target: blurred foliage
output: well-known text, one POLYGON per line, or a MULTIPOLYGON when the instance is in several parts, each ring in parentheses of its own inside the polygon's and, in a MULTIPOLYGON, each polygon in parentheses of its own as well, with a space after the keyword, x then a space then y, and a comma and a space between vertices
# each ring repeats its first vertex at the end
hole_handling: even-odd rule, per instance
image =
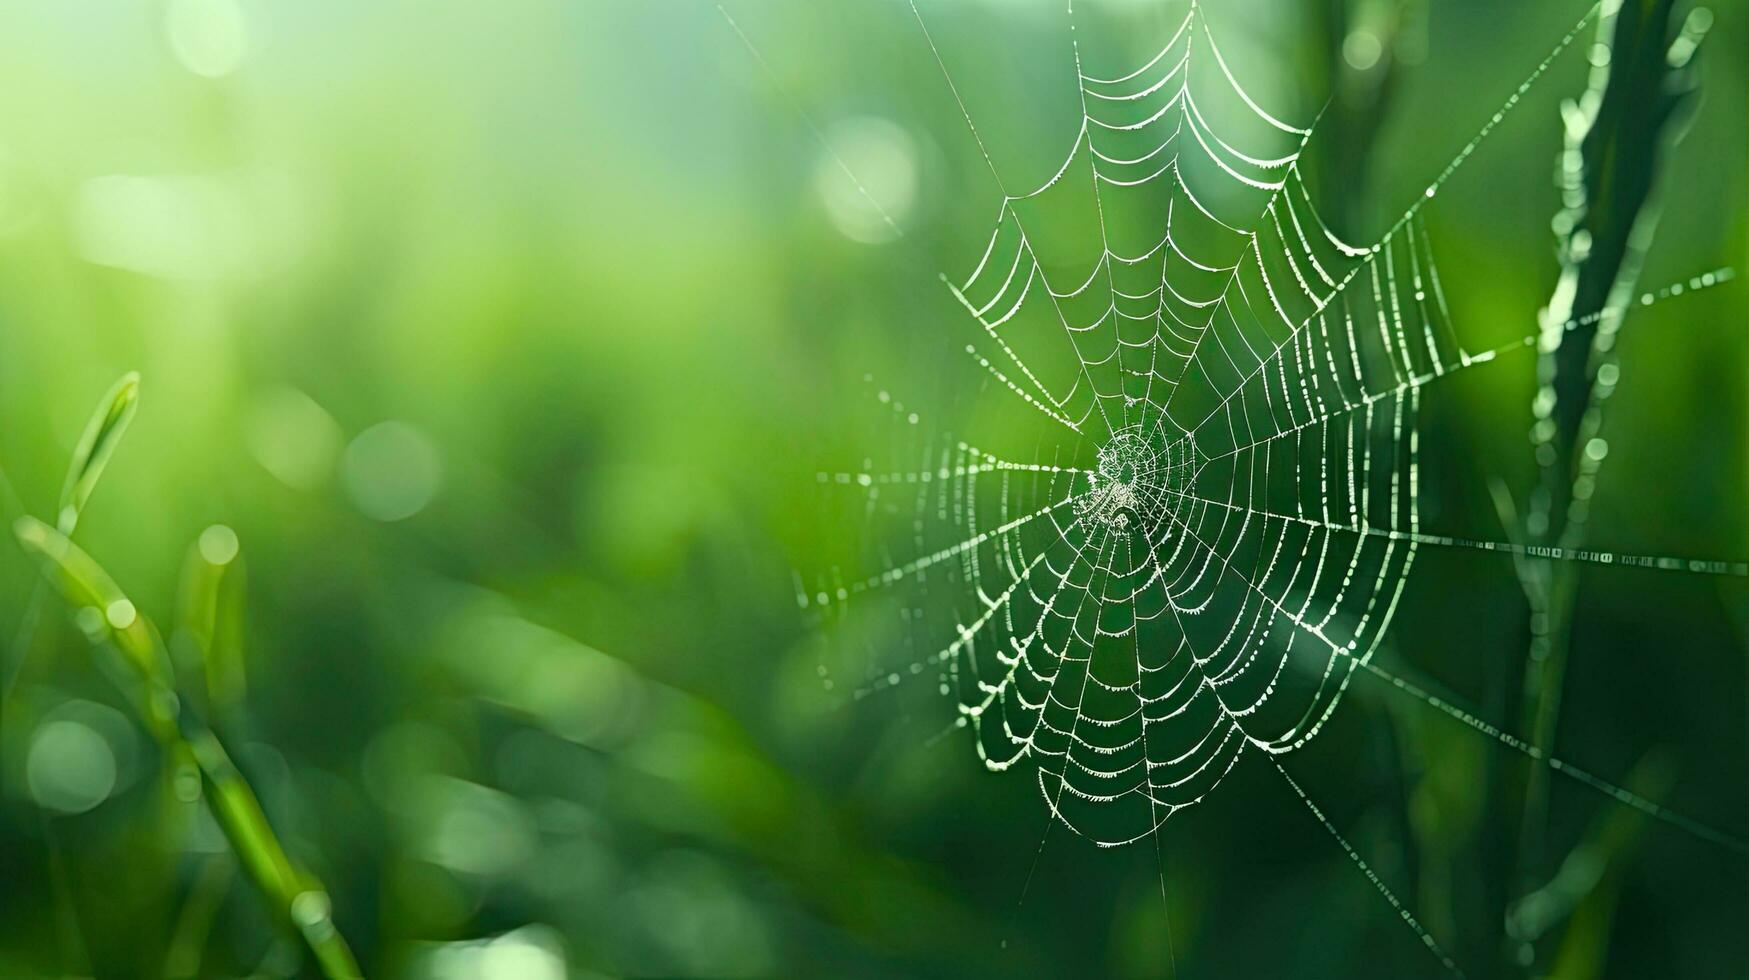
MULTIPOLYGON (((820 520, 815 471, 854 465, 887 444, 891 418, 865 391, 871 374, 942 429, 1028 454, 962 347, 965 317, 935 275, 974 263, 997 198, 906 5, 882 0, 753 0, 729 5, 782 84, 765 75, 711 5, 690 0, 359 4, 182 0, 118 5, 16 0, 0 17, 0 516, 56 523, 77 498, 77 541, 138 608, 166 616, 162 645, 185 698, 223 739, 290 860, 321 880, 367 976, 1160 976, 1432 976, 1437 968, 1268 767, 1244 766, 1149 846, 1101 852, 1047 826, 1030 776, 984 774, 932 690, 860 699, 820 683, 821 645, 795 604, 792 577, 856 559, 820 520), (796 107, 872 161, 906 235, 889 243, 853 200, 796 107), (124 439, 81 438, 92 404, 131 369, 142 393, 124 439), (74 453, 105 465, 95 494, 62 483, 74 453)), ((26 636, 0 722, 0 975, 287 976, 316 968, 255 895, 217 823, 172 782, 177 761, 146 728, 25 551, 0 557, 0 637, 26 636)), ((1234 0, 1207 11, 1260 102, 1303 121, 1341 92, 1333 131, 1308 151, 1352 238, 1366 239, 1415 195, 1583 10, 1581 3, 1234 0)), ((1590 566, 1578 572, 1558 750, 1676 809, 1740 831, 1749 800, 1748 592, 1742 582, 1590 566)), ((1749 290, 1734 285, 1630 313, 1617 341, 1621 375, 1604 426, 1611 461, 1590 503, 1588 541, 1611 551, 1747 556, 1749 290)), ((1497 951, 1503 927, 1468 850, 1484 825, 1484 768, 1521 765, 1449 718, 1358 685, 1326 733, 1290 761, 1296 777, 1436 936, 1456 951, 1497 951)), ((1528 923, 1564 922, 1542 960, 1561 977, 1735 976, 1749 960, 1749 874, 1741 861, 1556 780, 1546 819, 1552 878, 1511 910, 1528 923)), ((1585 87, 1584 45, 1563 60, 1427 213, 1459 331, 1480 346, 1528 333, 1555 286, 1561 103, 1585 87)), ((1718 6, 1687 136, 1661 163, 1661 224, 1639 280, 1651 287, 1749 259, 1749 9, 1718 6)), ((930 22, 995 156, 1017 186, 1052 172, 1077 118, 1062 4, 932 0, 930 22)), ((1526 360, 1456 377, 1425 401, 1423 524, 1447 533, 1500 539, 1489 479, 1523 496, 1538 478, 1527 439, 1535 366, 1526 360)), ((1524 640, 1524 597, 1504 557, 1436 551, 1420 557, 1383 662, 1502 717, 1484 696, 1524 640)), ((1140 55, 1182 7, 1126 0, 1102 5, 1134 27, 1098 50, 1140 55)), ((901 661, 916 643, 896 627, 867 637, 871 660, 901 661)))

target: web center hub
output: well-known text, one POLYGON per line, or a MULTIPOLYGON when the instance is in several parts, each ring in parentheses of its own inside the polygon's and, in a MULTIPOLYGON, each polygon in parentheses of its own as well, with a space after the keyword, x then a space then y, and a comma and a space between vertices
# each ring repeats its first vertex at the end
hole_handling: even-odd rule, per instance
POLYGON ((1077 505, 1078 515, 1085 521, 1117 530, 1138 530, 1151 535, 1174 508, 1190 472, 1191 448, 1187 438, 1169 439, 1158 425, 1146 428, 1139 423, 1119 430, 1099 450, 1095 468, 1087 474, 1091 485, 1077 505))

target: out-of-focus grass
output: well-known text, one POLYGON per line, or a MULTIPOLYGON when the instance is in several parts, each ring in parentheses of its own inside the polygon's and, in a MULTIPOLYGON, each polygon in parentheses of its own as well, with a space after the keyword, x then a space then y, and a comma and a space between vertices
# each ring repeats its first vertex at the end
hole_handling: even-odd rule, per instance
MULTIPOLYGON (((116 375, 138 366, 152 391, 77 533, 141 609, 175 611, 189 544, 220 522, 247 544, 247 605, 167 635, 175 663, 209 643, 242 669, 203 678, 213 717, 279 837, 328 887, 336 921, 371 975, 1160 975, 1167 958, 1154 853, 1098 852, 1053 835, 1017 908, 1045 820, 1028 780, 988 777, 951 734, 952 705, 903 695, 847 704, 815 676, 821 652, 796 613, 790 571, 850 559, 818 535, 814 475, 888 444, 861 378, 871 372, 944 428, 1003 438, 999 407, 958 353, 965 319, 934 275, 970 267, 996 200, 905 7, 876 0, 731 4, 789 89, 824 126, 874 115, 916 143, 915 197, 903 241, 869 245, 841 231, 820 150, 708 3, 168 4, 117 9, 31 0, 0 8, 0 455, 4 518, 53 512, 85 411, 116 375)), ((156 781, 168 766, 60 617, 44 617, 5 714, 0 774, 0 973, 156 974, 196 944, 212 972, 292 974, 298 961, 246 887, 228 884, 224 837, 195 806, 165 800, 156 781), (81 777, 77 798, 32 790, 31 772, 81 777), (56 913, 55 851, 68 899, 56 913)), ((1558 745, 1578 764, 1625 778, 1654 746, 1674 772, 1670 803, 1707 816, 1745 812, 1744 595, 1736 586, 1602 568, 1585 572, 1558 745)), ((1279 783, 1242 767, 1209 803, 1177 818, 1162 839, 1173 951, 1188 976, 1419 971, 1423 956, 1279 783)), ((1592 542, 1619 551, 1744 556, 1744 289, 1731 286, 1635 313, 1622 332, 1607 476, 1592 503, 1592 542)), ((1407 863, 1387 805, 1400 756, 1422 856, 1417 911, 1442 938, 1474 907, 1446 844, 1469 835, 1487 746, 1448 722, 1360 690, 1294 771, 1393 885, 1407 863)), ((1581 51, 1525 103, 1428 216, 1460 331, 1479 343, 1523 335, 1552 287, 1558 100, 1584 85, 1581 51)), ((1404 66, 1352 212, 1361 227, 1411 200, 1583 5, 1435 1, 1425 6, 1425 57, 1404 66)), ((1073 87, 1061 4, 938 3, 927 7, 1006 173, 1046 175, 1072 132, 1073 87)), ((1654 827, 1608 880, 1618 902, 1611 927, 1579 930, 1616 975, 1725 975, 1743 960, 1740 869, 1654 827)), ((1721 6, 1693 129, 1670 159, 1661 233, 1641 280, 1651 286, 1746 258, 1744 15, 1721 6)), ((1498 538, 1485 478, 1528 487, 1531 372, 1500 363, 1427 399, 1423 483, 1426 526, 1498 538)), ((1392 657, 1466 696, 1484 690, 1483 651, 1523 641, 1511 567, 1486 556, 1425 554, 1405 595, 1392 657)), ((1297 14, 1256 1, 1210 11, 1257 98, 1308 119, 1325 97, 1297 14)), ((19 553, 0 563, 0 635, 10 639, 41 574, 19 553)), ((1604 819, 1595 797, 1556 787, 1550 834, 1563 849, 1604 819)))
MULTIPOLYGON (((99 651, 120 653, 123 669, 112 672, 171 766, 169 785, 182 800, 202 799, 231 849, 276 916, 301 934, 325 978, 360 976, 352 951, 332 925, 330 901, 318 882, 292 864, 252 790, 210 728, 182 700, 161 635, 99 564, 70 540, 82 511, 137 408, 140 376, 131 373, 123 377, 99 403, 75 451, 61 499, 57 528, 25 515, 13 528, 19 545, 41 563, 43 572, 75 612, 74 620, 99 651)), ((18 647, 28 649, 29 635, 21 635, 18 647)), ((226 563, 235 558, 234 536, 229 555, 223 556, 226 563)), ((68 760, 53 760, 49 765, 65 765, 68 760)))

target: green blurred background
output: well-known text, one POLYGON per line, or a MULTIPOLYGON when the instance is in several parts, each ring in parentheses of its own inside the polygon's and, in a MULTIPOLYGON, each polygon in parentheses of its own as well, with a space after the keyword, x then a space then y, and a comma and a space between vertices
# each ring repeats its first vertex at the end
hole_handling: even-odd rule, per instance
MULTIPOLYGON (((1037 450, 996 417, 1012 410, 960 350, 973 326, 935 276, 973 266, 999 199, 906 4, 892 0, 740 0, 729 8, 771 66, 767 75, 710 3, 510 0, 494 3, 11 0, 0 22, 0 509, 48 518, 91 406, 124 371, 142 373, 140 410, 79 524, 78 538, 179 648, 178 592, 204 528, 236 530, 237 617, 212 645, 242 680, 210 712, 289 851, 328 886, 337 923, 370 975, 447 977, 684 976, 1433 976, 1439 968, 1274 773, 1246 763, 1150 846, 1103 852, 1047 827, 1031 776, 986 774, 933 689, 854 699, 859 673, 927 655, 887 634, 826 638, 796 605, 793 578, 869 565, 826 514, 815 472, 854 468, 892 446, 891 416, 868 396, 865 375, 903 394, 933 428, 1021 458, 1037 450), (854 164, 907 232, 890 242, 797 110, 854 164)), ((257 899, 205 812, 170 790, 162 757, 54 595, 25 634, 39 572, 9 540, 0 550, 0 619, 17 679, 0 720, 0 975, 299 975, 314 968, 257 899)), ((1285 118, 1306 121, 1333 97, 1323 168, 1340 231, 1367 241, 1423 187, 1583 11, 1582 3, 1502 0, 1233 0, 1206 12, 1253 94, 1285 118)), ((1586 568, 1557 748, 1572 761, 1715 825, 1749 831, 1749 584, 1672 573, 1586 568)), ((1611 551, 1749 557, 1748 288, 1732 285, 1631 315, 1590 541, 1611 551)), ((1358 849, 1460 962, 1486 974, 1504 940, 1469 848, 1494 820, 1477 801, 1499 747, 1421 705, 1358 684, 1330 729, 1288 765, 1358 849)), ((1538 970, 1572 978, 1749 974, 1749 862, 1558 782, 1549 819, 1558 852, 1578 855, 1571 907, 1536 942, 1538 970)), ((1428 212, 1459 334, 1479 347, 1528 333, 1553 286, 1559 101, 1584 89, 1586 35, 1428 212)), ((995 159, 1017 187, 1048 177, 1073 137, 1078 113, 1062 3, 919 0, 995 159)), ((1662 223, 1641 282, 1649 288, 1749 259, 1749 9, 1720 2, 1693 121, 1660 172, 1662 223)), ((1500 539, 1487 481, 1529 489, 1532 361, 1522 357, 1429 389, 1423 440, 1424 525, 1444 533, 1500 539)), ((1525 644, 1524 602, 1504 557, 1425 550, 1380 661, 1480 705, 1495 652, 1525 644)), ((1142 30, 1085 41, 1117 68, 1163 41, 1183 7, 1134 0, 1103 5, 1142 30)))

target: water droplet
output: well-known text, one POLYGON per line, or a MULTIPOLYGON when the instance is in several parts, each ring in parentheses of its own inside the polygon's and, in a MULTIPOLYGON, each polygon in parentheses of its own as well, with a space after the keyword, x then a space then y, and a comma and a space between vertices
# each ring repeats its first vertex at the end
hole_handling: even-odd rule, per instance
POLYGON ((216 566, 227 565, 236 558, 240 549, 238 537, 230 527, 222 524, 215 524, 205 529, 199 537, 197 547, 203 559, 209 564, 216 566))
POLYGON ((352 440, 343 456, 342 475, 347 491, 360 511, 379 521, 390 522, 406 519, 423 510, 435 496, 441 479, 441 466, 437 450, 417 428, 399 421, 387 421, 367 429, 352 440))

